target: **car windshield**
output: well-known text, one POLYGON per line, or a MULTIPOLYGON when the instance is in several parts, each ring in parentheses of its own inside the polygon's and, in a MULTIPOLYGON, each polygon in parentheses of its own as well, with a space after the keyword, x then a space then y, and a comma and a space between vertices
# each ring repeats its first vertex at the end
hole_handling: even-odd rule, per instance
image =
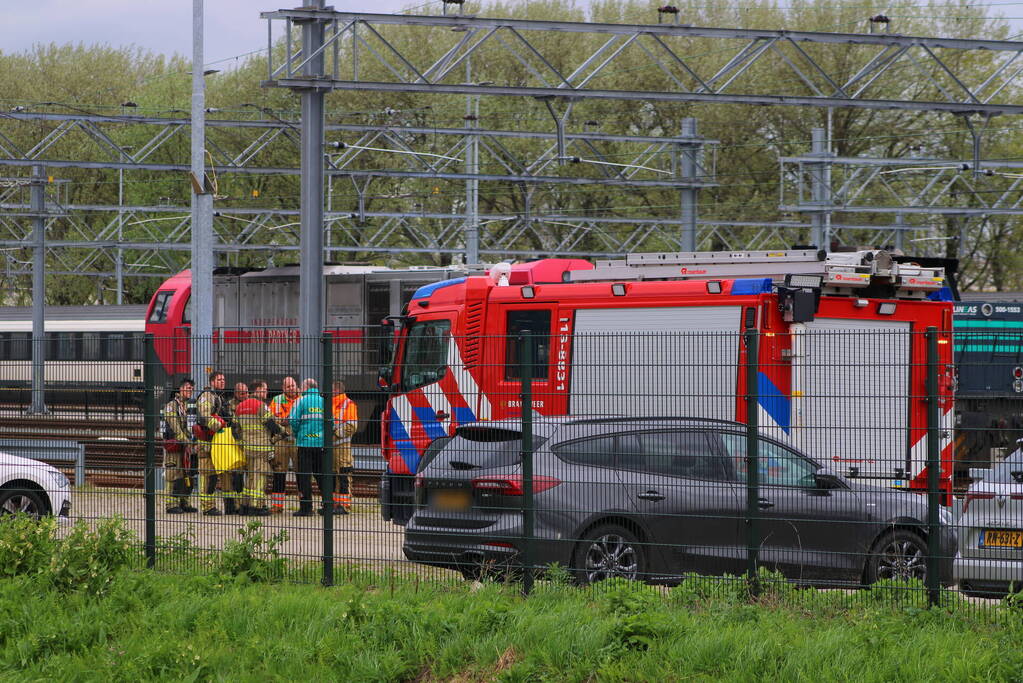
MULTIPOLYGON (((433 459, 434 464, 441 467, 457 469, 478 469, 505 466, 519 463, 522 443, 522 434, 518 431, 507 429, 484 427, 460 428, 455 436, 450 439, 433 459)), ((533 434, 532 447, 534 451, 547 439, 533 434)))
POLYGON ((1003 461, 995 465, 991 470, 989 475, 985 476, 984 481, 991 483, 1005 484, 1014 483, 1023 483, 1023 449, 1018 449, 1012 453, 1003 461), (1013 475, 1014 472, 1018 474, 1015 478, 1013 475))

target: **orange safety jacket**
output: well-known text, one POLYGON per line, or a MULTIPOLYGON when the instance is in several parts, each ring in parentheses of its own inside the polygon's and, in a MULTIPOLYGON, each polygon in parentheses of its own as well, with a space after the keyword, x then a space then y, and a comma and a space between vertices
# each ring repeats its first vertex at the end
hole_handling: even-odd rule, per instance
POLYGON ((357 429, 358 417, 357 407, 356 403, 344 394, 334 395, 332 402, 332 412, 335 422, 335 433, 342 443, 350 442, 352 436, 357 429))
POLYGON ((290 412, 293 405, 302 394, 297 394, 293 397, 289 399, 286 394, 282 393, 273 398, 269 404, 269 408, 272 415, 276 418, 283 429, 285 434, 284 438, 288 440, 292 440, 293 436, 289 421, 290 412))

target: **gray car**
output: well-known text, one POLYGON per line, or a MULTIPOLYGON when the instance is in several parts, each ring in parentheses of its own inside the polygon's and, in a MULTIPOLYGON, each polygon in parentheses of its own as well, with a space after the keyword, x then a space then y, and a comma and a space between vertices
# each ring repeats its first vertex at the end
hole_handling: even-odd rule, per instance
POLYGON ((1011 590, 1020 590, 1023 586, 1023 450, 1017 450, 990 469, 971 469, 971 475, 976 475, 976 479, 966 491, 957 523, 961 540, 959 552, 954 562, 954 577, 965 594, 986 597, 1001 597, 1011 590))
MULTIPOLYGON (((566 417, 535 419, 533 426, 535 565, 556 563, 569 568, 581 583, 617 576, 669 584, 692 572, 711 575, 742 574, 747 565, 745 425, 733 422, 679 418, 566 417)), ((906 492, 864 485, 835 475, 804 454, 765 436, 759 439, 759 564, 809 585, 862 585, 882 578, 926 578, 926 498, 906 492)), ((412 561, 458 570, 468 578, 516 567, 521 562, 524 494, 521 461, 522 425, 517 419, 473 423, 459 427, 454 436, 437 439, 425 453, 416 478, 416 509, 405 530, 404 554, 412 561)), ((940 531, 941 581, 949 583, 956 542, 949 513, 942 509, 940 531)))

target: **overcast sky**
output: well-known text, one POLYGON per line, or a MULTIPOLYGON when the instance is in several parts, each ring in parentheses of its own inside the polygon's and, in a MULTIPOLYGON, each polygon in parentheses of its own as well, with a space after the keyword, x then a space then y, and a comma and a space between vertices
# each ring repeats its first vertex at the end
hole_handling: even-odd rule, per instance
MULTIPOLYGON (((190 59, 192 54, 192 0, 3 0, 0 18, 0 49, 5 53, 21 52, 38 43, 66 43, 107 44, 118 47, 132 44, 162 54, 180 54, 190 59)), ((205 60, 208 64, 266 48, 266 20, 260 19, 259 12, 294 7, 303 4, 296 0, 204 0, 205 39, 205 60)), ((391 13, 413 4, 407 0, 375 0, 370 3, 326 1, 337 10, 354 10, 391 13)), ((280 35, 281 27, 275 25, 275 35, 280 35)))
MULTIPOLYGON (((192 54, 192 0, 0 0, 2 7, 0 18, 0 51, 11 53, 24 51, 39 43, 65 43, 108 44, 116 47, 134 45, 162 54, 180 54, 190 59, 192 54)), ((205 62, 221 68, 231 68, 231 59, 266 48, 266 21, 259 18, 259 12, 299 6, 301 0, 205 0, 205 62)), ((374 0, 370 2, 354 2, 350 0, 327 0, 326 4, 342 11, 396 12, 410 6, 420 8, 419 13, 440 13, 440 0, 374 0)), ((1014 15, 1023 14, 1018 2, 1007 0, 992 0, 992 13, 1009 17, 1014 31, 1023 31, 1023 21, 1014 15)), ((275 37, 280 35, 282 26, 275 26, 275 37)))

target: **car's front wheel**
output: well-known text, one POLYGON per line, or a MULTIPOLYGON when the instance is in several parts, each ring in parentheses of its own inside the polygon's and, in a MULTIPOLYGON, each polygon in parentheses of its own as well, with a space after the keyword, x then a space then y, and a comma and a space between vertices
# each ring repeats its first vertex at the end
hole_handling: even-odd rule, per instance
POLYGON ((10 488, 8 489, 0 489, 0 514, 24 514, 37 519, 46 513, 46 507, 39 492, 22 488, 10 488))
POLYGON ((925 582, 927 575, 927 564, 926 560, 927 548, 925 541, 917 534, 911 531, 900 529, 885 534, 876 541, 867 563, 866 582, 870 584, 883 579, 908 580, 915 579, 925 582))
POLYGON ((586 533, 576 549, 573 560, 573 572, 580 583, 588 584, 616 577, 633 580, 642 579, 645 573, 646 565, 645 550, 634 533, 620 525, 602 525, 586 533))

